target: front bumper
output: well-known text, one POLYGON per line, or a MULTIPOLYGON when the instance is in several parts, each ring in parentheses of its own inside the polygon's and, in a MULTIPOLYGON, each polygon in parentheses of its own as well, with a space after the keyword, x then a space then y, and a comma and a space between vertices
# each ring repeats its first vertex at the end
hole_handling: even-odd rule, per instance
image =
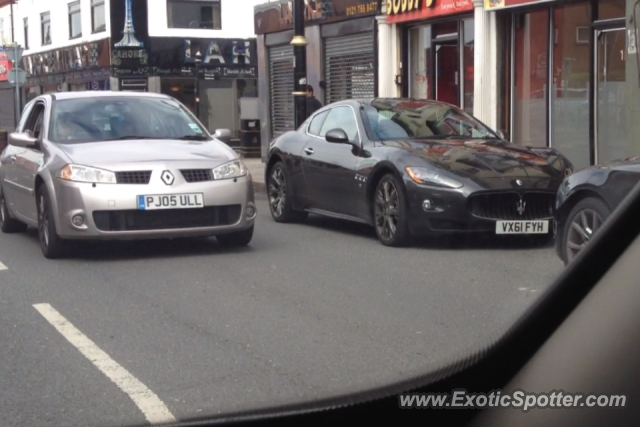
POLYGON ((61 238, 70 239, 109 240, 121 240, 211 236, 246 230, 253 225, 257 214, 254 198, 253 186, 251 174, 235 179, 189 183, 177 183, 172 186, 125 184, 95 184, 71 182, 54 178, 53 183, 55 198, 57 231, 61 238), (204 207, 200 208, 139 211, 137 200, 139 195, 166 195, 188 193, 203 193, 204 207), (79 214, 84 220, 82 225, 77 225, 71 220, 79 214))
MULTIPOLYGON (((421 186, 409 180, 405 181, 410 212, 409 219, 410 232, 415 235, 438 234, 476 233, 481 234, 496 234, 496 224, 498 220, 477 217, 470 213, 468 195, 460 189, 451 189, 421 186), (430 208, 426 210, 424 206, 425 201, 429 202, 430 208)), ((511 234, 524 236, 528 235, 553 236, 553 218, 540 218, 535 221, 548 221, 548 234, 511 234)))

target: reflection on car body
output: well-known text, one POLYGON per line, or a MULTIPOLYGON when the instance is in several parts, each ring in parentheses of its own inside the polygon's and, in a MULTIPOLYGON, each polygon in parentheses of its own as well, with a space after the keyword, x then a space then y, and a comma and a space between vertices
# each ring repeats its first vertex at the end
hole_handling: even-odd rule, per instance
POLYGON ((555 195, 562 180, 572 169, 571 163, 555 149, 534 149, 509 143, 476 119, 457 107, 436 101, 399 99, 344 100, 328 105, 314 113, 299 129, 278 136, 270 145, 265 176, 272 217, 279 222, 303 220, 309 212, 365 223, 374 227, 380 241, 385 245, 398 246, 406 244, 415 236, 437 233, 537 234, 552 237, 552 223, 555 195))
POLYGON ((0 168, 0 227, 3 232, 22 231, 29 225, 37 227, 42 250, 45 257, 54 258, 67 253, 69 239, 133 239, 214 236, 224 245, 246 245, 251 241, 256 213, 251 176, 232 148, 212 137, 185 107, 169 96, 145 93, 93 92, 42 94, 28 103, 16 132, 10 135, 8 145, 2 154, 0 168))

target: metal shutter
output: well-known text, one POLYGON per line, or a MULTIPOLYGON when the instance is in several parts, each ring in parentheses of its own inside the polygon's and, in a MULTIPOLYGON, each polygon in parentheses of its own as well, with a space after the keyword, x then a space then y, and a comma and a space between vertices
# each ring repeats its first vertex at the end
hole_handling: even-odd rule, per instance
POLYGON ((293 130, 295 125, 294 118, 294 102, 293 98, 294 84, 294 62, 293 47, 288 45, 269 48, 269 69, 270 105, 271 137, 274 138, 288 131, 293 130))
POLYGON ((325 81, 326 85, 325 96, 326 104, 346 99, 363 98, 373 98, 375 93, 374 62, 374 55, 373 32, 325 39, 325 81))

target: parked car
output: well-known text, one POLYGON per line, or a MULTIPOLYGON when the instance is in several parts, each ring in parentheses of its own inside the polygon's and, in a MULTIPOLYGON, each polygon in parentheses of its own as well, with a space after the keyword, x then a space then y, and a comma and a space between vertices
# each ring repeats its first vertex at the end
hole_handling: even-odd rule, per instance
POLYGON ((0 157, 0 229, 6 233, 23 231, 29 226, 37 227, 41 249, 46 258, 55 258, 66 254, 71 239, 134 239, 215 236, 222 245, 248 245, 252 238, 256 210, 251 175, 233 150, 209 134, 205 128, 181 103, 166 95, 130 92, 90 91, 47 94, 39 96, 27 103, 16 131, 9 136, 9 144, 0 157))
POLYGON ((557 196, 555 214, 556 242, 556 251, 561 260, 567 265, 580 253, 611 214, 631 191, 640 179, 640 156, 622 160, 614 161, 581 169, 566 178, 560 187, 557 196))
POLYGON ((461 109, 443 102, 409 99, 342 100, 319 109, 297 129, 283 134, 271 142, 266 161, 265 178, 272 217, 277 222, 299 221, 314 213, 365 223, 374 227, 381 243, 388 246, 403 246, 414 237, 431 233, 473 233, 516 234, 553 236, 552 222, 555 197, 560 183, 572 170, 571 162, 555 149, 526 147, 513 144, 461 109))

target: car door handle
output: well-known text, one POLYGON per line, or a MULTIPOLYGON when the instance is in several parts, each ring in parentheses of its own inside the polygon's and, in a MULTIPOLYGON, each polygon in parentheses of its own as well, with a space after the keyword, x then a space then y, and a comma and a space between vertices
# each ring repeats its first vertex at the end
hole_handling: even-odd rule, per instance
POLYGON ((314 154, 314 150, 311 148, 305 148, 304 151, 309 155, 310 155, 314 154))

